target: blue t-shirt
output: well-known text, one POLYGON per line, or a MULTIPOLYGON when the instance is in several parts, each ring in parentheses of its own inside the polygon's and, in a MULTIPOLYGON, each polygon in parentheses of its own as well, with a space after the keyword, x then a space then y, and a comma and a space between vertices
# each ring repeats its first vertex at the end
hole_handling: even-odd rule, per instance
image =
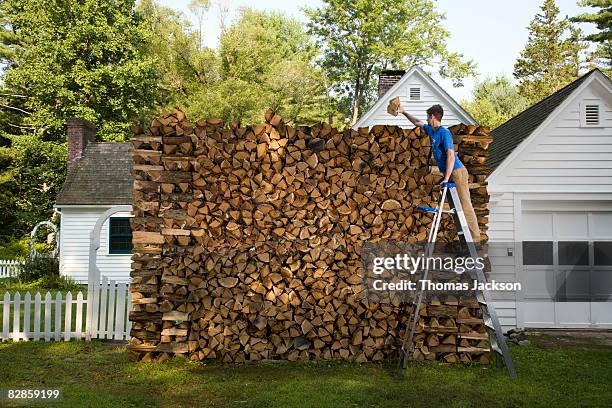
POLYGON ((447 152, 448 149, 453 149, 455 156, 453 170, 463 167, 462 163, 459 159, 456 152, 454 152, 453 140, 451 132, 446 128, 442 126, 438 127, 435 131, 429 124, 423 124, 423 128, 428 136, 429 136, 432 147, 432 153, 441 172, 444 174, 446 170, 447 152))

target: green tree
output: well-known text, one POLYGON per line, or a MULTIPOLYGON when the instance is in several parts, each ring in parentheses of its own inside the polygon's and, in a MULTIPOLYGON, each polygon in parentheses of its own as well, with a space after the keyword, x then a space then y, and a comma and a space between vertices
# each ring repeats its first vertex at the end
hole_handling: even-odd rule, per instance
POLYGON ((210 0, 191 0, 188 7, 191 12, 195 15, 198 22, 198 40, 197 44, 198 50, 202 48, 203 38, 202 31, 204 19, 205 16, 210 7, 210 0))
POLYGON ((585 40, 595 43, 597 47, 591 56, 608 75, 612 77, 612 1, 608 0, 583 0, 578 3, 584 7, 599 8, 596 12, 588 13, 584 13, 570 19, 575 22, 592 23, 596 25, 598 32, 585 36, 585 40))
MULTIPOLYGON (((3 66, 3 70, 14 62, 16 51, 16 49, 22 46, 23 41, 20 35, 14 31, 5 13, 0 13, 0 62, 3 66)), ((2 11, 2 7, 4 3, 4 0, 0 2, 0 11, 2 11)))
POLYGON ((5 0, 2 4, 2 15, 10 29, 23 39, 25 45, 14 54, 14 65, 9 67, 4 78, 5 86, 16 94, 26 95, 25 108, 29 113, 24 115, 21 125, 33 128, 46 140, 63 140, 65 133, 65 122, 68 117, 75 116, 83 117, 95 123, 103 140, 122 140, 128 133, 128 126, 150 107, 155 105, 158 98, 158 78, 155 60, 142 54, 150 36, 141 16, 135 11, 133 0, 116 0, 112 2, 102 2, 95 0, 5 0))
POLYGON ((475 73, 475 64, 471 61, 465 61, 461 54, 449 52, 446 43, 449 33, 442 26, 444 16, 435 9, 434 2, 430 0, 400 0, 396 1, 372 0, 357 0, 349 2, 338 0, 325 0, 323 7, 306 9, 305 11, 310 20, 308 24, 309 32, 316 36, 322 55, 320 63, 333 85, 333 92, 339 96, 344 107, 351 110, 350 124, 354 124, 359 118, 360 111, 368 107, 376 98, 376 79, 379 72, 387 68, 408 68, 416 64, 431 66, 439 66, 439 75, 454 79, 455 85, 462 85, 462 79, 475 73))
POLYGON ((489 78, 475 85, 472 95, 472 100, 468 101, 462 101, 461 106, 483 126, 487 126, 493 129, 500 125, 524 110, 530 105, 529 100, 520 94, 516 88, 506 76, 498 76, 494 80, 489 78))
POLYGON ((514 75, 519 81, 518 91, 524 96, 533 101, 538 101, 550 95, 578 77, 581 66, 581 55, 587 48, 584 42, 580 41, 581 31, 573 26, 568 18, 559 18, 559 9, 553 0, 545 0, 540 8, 541 12, 536 15, 530 24, 528 41, 514 66, 514 75))
POLYGON ((325 120, 329 117, 329 99, 326 95, 325 79, 321 71, 315 67, 313 62, 316 51, 314 44, 296 19, 288 18, 277 12, 269 13, 242 7, 239 12, 239 17, 221 34, 219 54, 219 80, 200 87, 194 94, 187 98, 187 110, 190 115, 196 117, 216 116, 226 120, 241 120, 246 123, 260 123, 266 109, 271 108, 283 115, 287 122, 297 124, 325 120))
POLYGON ((9 136, 12 142, 10 147, 0 147, 0 167, 4 170, 0 171, 0 224, 3 228, 0 234, 0 241, 5 240, 9 237, 21 237, 29 232, 37 222, 49 219, 53 213, 52 207, 64 181, 65 177, 67 152, 65 143, 42 140, 38 135, 9 136))
POLYGON ((198 34, 192 31, 188 20, 181 13, 169 8, 161 6, 152 0, 142 0, 136 8, 144 16, 148 31, 152 34, 145 53, 158 62, 156 67, 161 78, 161 85, 162 93, 160 103, 161 107, 171 107, 175 105, 185 106, 186 101, 202 87, 215 85, 220 79, 219 66, 220 60, 215 50, 199 46, 198 34))

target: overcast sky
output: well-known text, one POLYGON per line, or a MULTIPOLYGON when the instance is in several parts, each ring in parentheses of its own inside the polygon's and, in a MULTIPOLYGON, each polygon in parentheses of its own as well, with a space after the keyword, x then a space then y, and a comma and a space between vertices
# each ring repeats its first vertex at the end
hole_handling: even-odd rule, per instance
MULTIPOLYGON (((511 77, 514 63, 524 46, 528 36, 527 27, 544 0, 438 0, 438 9, 447 16, 443 26, 451 33, 448 42, 449 50, 463 53, 465 57, 470 58, 477 62, 479 78, 467 80, 464 87, 454 88, 450 82, 433 76, 457 101, 470 97, 475 80, 496 76, 502 74, 511 77)), ((235 17, 235 11, 242 6, 268 11, 275 10, 296 18, 301 21, 307 21, 301 10, 302 6, 317 7, 323 3, 318 0, 303 1, 289 0, 229 0, 230 8, 229 22, 235 17)), ((207 46, 217 48, 220 30, 216 10, 213 6, 206 16, 204 41, 207 46)), ((578 6, 576 0, 555 0, 561 11, 561 15, 573 16, 591 9, 578 6)), ((161 4, 182 11, 195 23, 195 18, 188 10, 189 0, 158 0, 161 4)), ((588 24, 580 26, 586 33, 593 32, 595 26, 588 24)))

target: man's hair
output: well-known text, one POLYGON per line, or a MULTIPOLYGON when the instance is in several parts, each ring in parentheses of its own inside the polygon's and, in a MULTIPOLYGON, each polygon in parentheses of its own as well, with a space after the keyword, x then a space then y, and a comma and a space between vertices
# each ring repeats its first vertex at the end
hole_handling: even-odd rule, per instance
POLYGON ((428 116, 431 114, 438 120, 441 121, 444 114, 444 112, 442 106, 438 104, 434 104, 436 105, 431 106, 426 112, 428 116))

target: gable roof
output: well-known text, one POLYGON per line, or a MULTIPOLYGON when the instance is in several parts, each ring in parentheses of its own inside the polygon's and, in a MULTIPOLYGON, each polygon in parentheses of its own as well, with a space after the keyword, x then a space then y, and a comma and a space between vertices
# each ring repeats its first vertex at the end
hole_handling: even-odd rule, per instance
POLYGON ((502 163, 514 150, 521 142, 531 135, 546 118, 559 106, 589 77, 596 71, 601 73, 602 72, 595 68, 569 84, 510 119, 492 131, 493 141, 489 149, 489 155, 486 163, 489 168, 494 169, 502 163))
POLYGON ((81 158, 76 161, 67 177, 54 205, 58 207, 64 205, 132 205, 132 195, 133 179, 131 173, 133 160, 131 155, 132 147, 131 143, 108 142, 106 143, 91 143, 86 146, 81 158))
POLYGON ((459 118, 464 124, 477 124, 476 120, 472 117, 436 82, 422 69, 418 66, 415 65, 402 76, 392 87, 388 89, 386 93, 380 97, 377 101, 353 126, 354 130, 362 126, 381 106, 386 104, 390 96, 397 94, 398 91, 409 78, 414 75, 420 76, 426 84, 428 84, 433 91, 438 93, 442 101, 448 106, 452 107, 456 111, 459 118))

